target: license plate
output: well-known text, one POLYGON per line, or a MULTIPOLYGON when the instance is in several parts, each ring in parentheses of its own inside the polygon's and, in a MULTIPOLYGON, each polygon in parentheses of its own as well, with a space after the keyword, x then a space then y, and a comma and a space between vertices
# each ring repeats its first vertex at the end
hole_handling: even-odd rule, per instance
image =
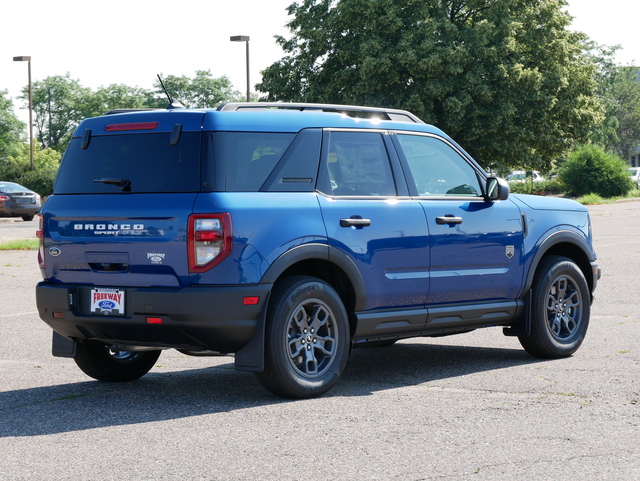
POLYGON ((95 288, 91 290, 91 312, 94 313, 106 315, 119 315, 121 316, 125 314, 125 292, 123 289, 111 288, 95 288))
POLYGON ((32 198, 23 198, 17 197, 19 198, 15 198, 17 202, 17 204, 22 204, 20 205, 27 204, 32 204, 34 203, 34 199, 32 198))

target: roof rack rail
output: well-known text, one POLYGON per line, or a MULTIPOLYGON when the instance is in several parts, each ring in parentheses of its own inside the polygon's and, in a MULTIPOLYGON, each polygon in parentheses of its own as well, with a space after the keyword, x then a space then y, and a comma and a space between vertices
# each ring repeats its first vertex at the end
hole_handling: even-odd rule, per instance
POLYGON ((254 111, 274 109, 323 112, 340 113, 353 116, 356 114, 363 114, 370 118, 377 116, 384 120, 389 120, 401 122, 425 123, 420 119, 409 111, 394 109, 333 104, 307 103, 267 102, 235 102, 222 104, 216 109, 220 111, 230 111, 249 110, 254 111))

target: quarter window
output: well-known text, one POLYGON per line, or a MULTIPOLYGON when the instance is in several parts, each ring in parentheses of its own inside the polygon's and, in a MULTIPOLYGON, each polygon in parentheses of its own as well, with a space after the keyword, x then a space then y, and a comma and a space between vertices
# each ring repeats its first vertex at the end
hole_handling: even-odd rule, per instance
POLYGON ((227 170, 226 191, 253 192, 258 191, 291 143, 296 134, 280 133, 240 133, 232 132, 227 135, 227 170))

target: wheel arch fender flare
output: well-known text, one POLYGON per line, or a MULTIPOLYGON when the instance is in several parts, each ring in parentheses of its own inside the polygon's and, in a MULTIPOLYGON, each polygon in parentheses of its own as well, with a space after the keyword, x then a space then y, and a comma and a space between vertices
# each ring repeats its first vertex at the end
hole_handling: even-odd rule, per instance
POLYGON ((277 258, 266 271, 260 283, 275 283, 281 275, 291 267, 298 263, 309 260, 318 260, 325 261, 336 266, 343 272, 351 284, 355 298, 355 311, 359 311, 364 309, 366 301, 366 287, 362 276, 354 261, 345 253, 341 250, 335 247, 324 244, 304 244, 296 247, 286 252, 277 258))
POLYGON ((595 281, 590 277, 591 269, 587 266, 595 260, 593 249, 584 236, 572 230, 564 229, 549 233, 541 238, 537 244, 536 251, 530 265, 523 288, 523 295, 526 295, 532 286, 534 277, 540 263, 545 256, 551 253, 567 257, 574 261, 585 275, 588 284, 592 292, 595 287, 595 281))

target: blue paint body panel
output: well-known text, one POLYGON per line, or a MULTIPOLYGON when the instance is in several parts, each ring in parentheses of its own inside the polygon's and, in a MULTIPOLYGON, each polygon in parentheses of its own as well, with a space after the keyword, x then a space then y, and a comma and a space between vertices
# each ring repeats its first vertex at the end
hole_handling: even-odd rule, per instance
MULTIPOLYGON (((288 275, 308 275, 322 278, 338 291, 350 316, 353 342, 457 332, 493 324, 508 326, 520 319, 535 269, 545 252, 573 253, 593 292, 597 280, 588 211, 574 201, 513 194, 502 200, 488 200, 484 192, 450 191, 440 196, 420 194, 400 143, 391 141, 397 134, 438 138, 451 146, 482 190, 488 178, 479 166, 443 132, 431 125, 355 118, 335 113, 283 111, 232 112, 201 108, 120 113, 84 120, 78 127, 63 160, 54 193, 42 208, 42 281, 37 288, 40 317, 64 337, 79 342, 88 340, 129 345, 247 353, 242 349, 252 349, 246 369, 261 370, 261 350, 252 350, 263 341, 264 320, 273 286, 288 275), (125 315, 112 317, 91 311, 88 297, 94 288, 121 289, 125 297, 125 315), (379 195, 380 176, 371 173, 379 152, 383 152, 389 175, 388 193, 379 195), (358 144, 358 132, 378 133, 379 150, 358 144), (340 182, 360 182, 367 192, 340 193, 340 182), (199 240, 197 219, 206 219, 207 240, 199 240), (355 140, 332 136, 330 132, 355 132, 355 140), (163 319, 163 328, 146 323, 149 316, 163 319), (218 260, 197 264, 201 254, 218 260), (351 154, 354 164, 340 163, 351 154)), ((431 161, 413 153, 416 163, 431 161)))

